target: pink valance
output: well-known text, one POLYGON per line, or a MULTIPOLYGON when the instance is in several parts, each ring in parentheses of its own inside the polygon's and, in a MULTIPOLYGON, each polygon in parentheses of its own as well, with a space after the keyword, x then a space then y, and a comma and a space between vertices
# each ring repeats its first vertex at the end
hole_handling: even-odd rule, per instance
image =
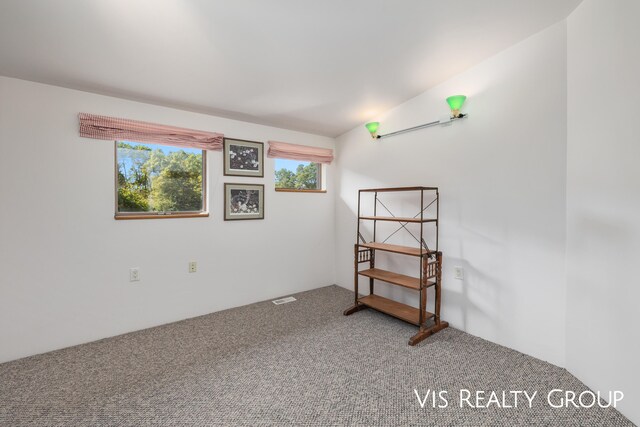
POLYGON ((269 141, 269 147, 267 156, 271 158, 279 158, 306 161, 317 163, 323 163, 330 164, 334 158, 332 149, 328 149, 273 141, 269 141))
POLYGON ((79 113, 80 129, 80 136, 90 138, 115 141, 128 141, 194 148, 205 150, 223 150, 223 134, 162 125, 139 121, 83 113, 79 113))

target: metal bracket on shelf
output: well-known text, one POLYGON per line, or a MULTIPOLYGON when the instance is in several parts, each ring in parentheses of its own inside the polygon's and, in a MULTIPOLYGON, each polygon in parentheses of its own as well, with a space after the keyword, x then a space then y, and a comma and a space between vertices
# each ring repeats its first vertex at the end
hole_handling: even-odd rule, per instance
MULTIPOLYGON (((383 242, 384 243, 385 242, 392 236, 399 231, 404 228, 419 244, 420 240, 405 226, 409 223, 404 223, 400 222, 400 227, 395 231, 388 236, 383 242)), ((395 215, 388 209, 384 203, 377 198, 376 197, 376 201, 379 202, 390 215, 395 218, 395 215)), ((417 215, 413 217, 417 217, 417 215)))
MULTIPOLYGON (((409 223, 401 223, 400 227, 390 234, 387 238, 382 241, 383 244, 399 231, 404 228, 419 244, 423 244, 428 251, 429 249, 427 245, 423 238, 421 242, 405 225, 409 223)), ((438 200, 438 196, 432 201, 428 205, 415 215, 412 218, 416 218, 422 214, 426 210, 438 200)), ((376 197, 376 202, 379 202, 392 217, 396 217, 384 204, 380 199, 376 197)))

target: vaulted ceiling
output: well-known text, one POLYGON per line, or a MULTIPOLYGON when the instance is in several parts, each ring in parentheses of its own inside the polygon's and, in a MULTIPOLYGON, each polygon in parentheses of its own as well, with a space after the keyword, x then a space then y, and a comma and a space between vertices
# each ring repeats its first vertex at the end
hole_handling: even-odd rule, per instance
POLYGON ((1 0, 0 5, 0 75, 41 82, 319 134, 337 136, 377 114, 412 97, 554 23, 564 19, 581 1, 571 0, 255 0, 1 0))

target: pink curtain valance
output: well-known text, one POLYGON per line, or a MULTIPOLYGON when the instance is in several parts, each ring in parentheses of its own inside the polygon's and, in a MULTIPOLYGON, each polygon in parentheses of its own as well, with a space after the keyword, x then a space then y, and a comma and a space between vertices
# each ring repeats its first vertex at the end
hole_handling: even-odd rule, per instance
POLYGON ((194 148, 205 150, 223 150, 223 134, 163 125, 145 122, 84 113, 79 113, 80 129, 80 136, 90 138, 115 141, 120 140, 194 148))
POLYGON ((269 141, 269 147, 267 156, 271 158, 280 158, 330 164, 334 158, 332 149, 328 149, 295 144, 286 143, 274 141, 269 141))

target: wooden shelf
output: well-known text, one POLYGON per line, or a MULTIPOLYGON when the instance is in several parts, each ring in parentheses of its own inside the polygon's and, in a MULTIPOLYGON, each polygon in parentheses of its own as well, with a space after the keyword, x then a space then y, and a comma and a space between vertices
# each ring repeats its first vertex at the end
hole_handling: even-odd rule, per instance
MULTIPOLYGON (((415 325, 420 325, 419 318, 419 309, 376 295, 372 295, 374 294, 359 298, 359 302, 364 305, 371 308, 415 325)), ((434 313, 425 312, 426 314, 425 318, 423 321, 434 316, 434 313)))
POLYGON ((420 218, 398 217, 374 216, 362 216, 358 219, 365 220, 390 221, 397 222, 413 223, 430 222, 436 222, 436 219, 429 218, 425 218, 421 220, 420 218))
POLYGON ((361 189, 358 194, 357 227, 357 238, 354 248, 354 303, 342 313, 346 316, 371 308, 419 327, 419 331, 409 339, 409 345, 415 345, 449 325, 440 319, 442 271, 442 254, 438 249, 439 207, 439 193, 437 187, 428 187, 417 186, 409 187, 361 189), (397 217, 379 199, 379 192, 411 192, 415 193, 405 195, 404 200, 417 194, 421 210, 415 217, 397 217), (418 278, 376 268, 377 251, 417 257, 418 278), (376 280, 418 291, 419 295, 419 306, 413 307, 375 294, 376 280), (418 242, 415 246, 404 246, 375 241, 378 221, 393 221, 401 226, 384 240, 388 240, 390 236, 403 229, 418 242), (372 212, 373 216, 362 214, 362 203, 361 196, 363 192, 376 192, 375 197, 365 197, 374 201, 373 211, 367 210, 368 214, 372 212), (433 313, 426 312, 428 287, 434 287, 433 313), (361 231, 362 224, 372 225, 373 237, 372 242, 367 242, 361 231), (360 297, 359 284, 362 276, 367 277, 369 295, 360 297), (419 237, 409 230, 408 223, 415 223, 419 225, 419 237), (435 210, 425 218, 425 210, 435 203, 435 210), (378 216, 378 203, 386 209, 382 216, 378 216), (434 251, 428 247, 429 238, 434 238, 434 251), (425 200, 425 191, 430 191, 429 200, 425 200), (362 263, 367 264, 364 270, 359 270, 362 263), (425 223, 433 223, 435 227, 429 226, 425 227, 425 223), (373 224, 360 222, 364 220, 373 221, 373 224), (425 228, 428 228, 428 236, 424 235, 425 228))
POLYGON ((369 243, 359 244, 358 246, 371 249, 384 251, 413 256, 420 256, 425 255, 431 253, 425 249, 390 244, 374 242, 369 243))
MULTIPOLYGON (((359 271, 360 275, 408 288, 416 290, 420 290, 420 279, 413 277, 376 268, 370 268, 370 269, 359 271)), ((427 282, 426 287, 435 286, 435 282, 427 282)))

